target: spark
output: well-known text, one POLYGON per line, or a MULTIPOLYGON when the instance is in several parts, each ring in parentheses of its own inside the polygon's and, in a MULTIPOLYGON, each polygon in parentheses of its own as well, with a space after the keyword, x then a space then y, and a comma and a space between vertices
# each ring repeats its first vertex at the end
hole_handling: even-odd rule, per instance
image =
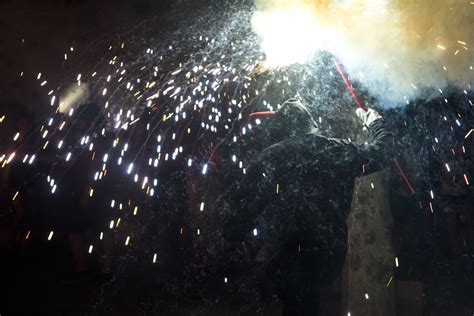
POLYGON ((6 161, 6 164, 8 164, 12 161, 16 154, 14 151, 13 153, 11 153, 6 161))
POLYGON ((12 201, 15 201, 19 194, 19 190, 18 192, 17 190, 12 199, 12 201))
POLYGON ((465 136, 464 138, 466 139, 473 133, 474 129, 471 129, 465 136))
POLYGON ((127 174, 130 174, 132 172, 133 168, 133 163, 130 163, 128 169, 127 170, 127 174))
POLYGON ((36 156, 34 155, 32 155, 29 160, 29 164, 31 165, 34 161, 36 156))

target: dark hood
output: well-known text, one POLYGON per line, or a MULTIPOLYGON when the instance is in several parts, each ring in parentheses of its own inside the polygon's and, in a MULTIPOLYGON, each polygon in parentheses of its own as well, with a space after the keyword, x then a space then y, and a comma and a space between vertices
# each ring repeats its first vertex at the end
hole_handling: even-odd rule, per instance
POLYGON ((284 102, 284 104, 277 110, 273 119, 269 121, 269 125, 270 135, 279 141, 291 137, 300 136, 311 133, 318 133, 318 125, 309 111, 297 98, 293 98, 284 102))

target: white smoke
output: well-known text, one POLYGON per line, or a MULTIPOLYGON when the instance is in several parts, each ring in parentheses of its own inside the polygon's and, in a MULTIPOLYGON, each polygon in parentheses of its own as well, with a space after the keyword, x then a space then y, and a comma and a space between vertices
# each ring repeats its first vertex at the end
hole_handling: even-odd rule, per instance
POLYGON ((302 63, 317 50, 327 50, 337 56, 344 64, 353 80, 358 80, 368 89, 371 94, 390 105, 402 104, 407 100, 419 97, 426 98, 439 93, 448 85, 455 85, 467 90, 471 88, 474 76, 473 66, 474 18, 474 2, 459 0, 295 0, 257 0, 257 8, 252 21, 254 30, 262 38, 262 47, 267 57, 267 63, 271 66, 280 66, 295 63, 302 63))
POLYGON ((59 112, 64 113, 68 112, 71 109, 75 109, 87 101, 89 91, 87 83, 81 83, 80 87, 76 84, 71 85, 60 97, 59 102, 59 112))

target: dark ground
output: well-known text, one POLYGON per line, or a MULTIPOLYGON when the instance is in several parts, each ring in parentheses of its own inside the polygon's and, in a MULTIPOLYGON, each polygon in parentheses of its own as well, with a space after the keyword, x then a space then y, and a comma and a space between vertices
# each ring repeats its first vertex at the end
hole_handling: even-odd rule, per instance
MULTIPOLYGON (((214 304, 199 301, 191 295, 176 296, 165 292, 158 280, 165 272, 147 263, 140 264, 131 262, 114 265, 114 270, 120 274, 107 284, 94 279, 94 267, 98 267, 98 259, 96 255, 89 255, 88 264, 92 268, 91 275, 73 284, 64 283, 72 269, 73 262, 66 240, 59 237, 56 241, 22 245, 12 248, 3 248, 0 257, 2 263, 1 284, 3 294, 0 301, 2 315, 158 315, 279 315, 281 305, 275 300, 262 306, 245 307, 246 312, 235 313, 243 307, 228 300, 224 296, 221 302, 214 304)), ((399 287, 398 300, 399 315, 411 315, 406 312, 419 305, 419 287, 423 287, 424 315, 436 316, 447 315, 472 315, 474 308, 471 294, 474 292, 473 274, 474 270, 474 256, 465 254, 456 258, 435 259, 427 264, 423 280, 408 283, 403 276, 392 284, 399 287)), ((321 304, 322 315, 339 315, 341 295, 340 288, 337 283, 333 286, 322 290, 321 304)), ((400 261, 409 266, 410 258, 401 256, 400 261)), ((409 273, 410 267, 399 272, 401 275, 409 273)))

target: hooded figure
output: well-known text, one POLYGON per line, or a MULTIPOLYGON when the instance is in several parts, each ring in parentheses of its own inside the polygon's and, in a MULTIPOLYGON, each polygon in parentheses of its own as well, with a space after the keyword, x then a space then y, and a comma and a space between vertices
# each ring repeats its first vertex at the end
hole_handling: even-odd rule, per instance
POLYGON ((318 134, 318 125, 307 108, 298 99, 290 99, 283 104, 265 124, 274 143, 262 151, 254 163, 249 167, 244 184, 240 187, 234 201, 236 205, 233 216, 227 221, 224 230, 224 237, 231 241, 249 240, 261 249, 256 259, 267 263, 267 271, 275 282, 276 288, 284 307, 284 315, 317 315, 319 295, 319 287, 334 280, 340 273, 345 259, 347 243, 347 229, 345 221, 350 210, 351 200, 355 178, 361 176, 364 171, 377 169, 383 167, 384 157, 382 153, 388 134, 384 132, 384 125, 381 116, 373 110, 356 112, 364 121, 369 133, 369 140, 362 146, 344 140, 327 138, 318 134))

